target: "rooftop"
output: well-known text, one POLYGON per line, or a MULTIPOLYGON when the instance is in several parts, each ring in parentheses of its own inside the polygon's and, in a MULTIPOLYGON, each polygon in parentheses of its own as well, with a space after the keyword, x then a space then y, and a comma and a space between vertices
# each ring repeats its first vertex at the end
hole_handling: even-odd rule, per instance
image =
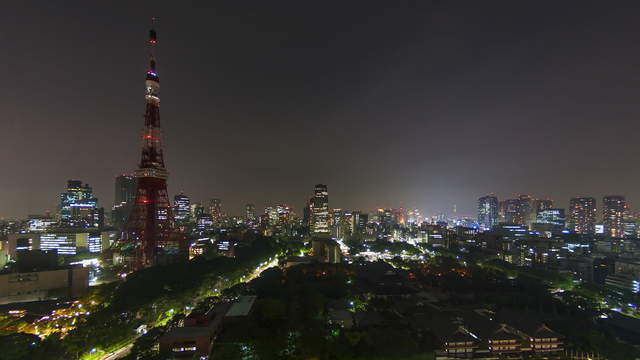
POLYGON ((247 316, 251 310, 256 299, 256 296, 241 296, 237 302, 233 303, 229 309, 226 314, 227 317, 240 316, 247 316))

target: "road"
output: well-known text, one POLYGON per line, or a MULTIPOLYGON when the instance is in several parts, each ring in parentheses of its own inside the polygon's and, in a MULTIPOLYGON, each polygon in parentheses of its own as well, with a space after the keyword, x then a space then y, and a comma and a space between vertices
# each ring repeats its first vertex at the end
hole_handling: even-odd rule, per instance
POLYGON ((105 355, 102 359, 103 360, 113 360, 118 359, 127 355, 128 355, 131 350, 133 346, 133 342, 115 351, 105 355))
MULTIPOLYGON (((262 266, 260 266, 253 271, 249 276, 243 277, 242 282, 247 282, 257 277, 265 270, 274 266, 277 266, 278 262, 278 256, 273 256, 275 257, 262 266)), ((115 360, 123 357, 129 354, 133 346, 133 342, 113 352, 106 354, 101 360, 115 360)))

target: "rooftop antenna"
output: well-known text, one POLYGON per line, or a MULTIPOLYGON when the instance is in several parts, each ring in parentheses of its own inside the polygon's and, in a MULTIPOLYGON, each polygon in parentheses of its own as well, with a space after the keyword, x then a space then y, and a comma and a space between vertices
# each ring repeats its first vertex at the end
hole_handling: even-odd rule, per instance
POLYGON ((151 20, 151 28, 149 32, 149 45, 150 67, 150 71, 155 73, 156 69, 155 54, 154 47, 155 49, 155 44, 157 44, 157 35, 155 29, 156 22, 158 18, 156 17, 152 17, 151 20))

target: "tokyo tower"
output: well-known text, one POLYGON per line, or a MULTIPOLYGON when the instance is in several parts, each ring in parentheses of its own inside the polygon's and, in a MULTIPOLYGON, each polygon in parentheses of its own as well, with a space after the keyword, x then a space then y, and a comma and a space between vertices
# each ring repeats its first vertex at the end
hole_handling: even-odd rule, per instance
POLYGON ((126 223, 120 247, 124 252, 124 261, 135 270, 168 262, 171 258, 176 258, 185 242, 184 236, 177 232, 167 191, 167 181, 168 173, 165 167, 162 148, 162 134, 160 124, 160 102, 159 93, 160 83, 156 69, 155 50, 157 43, 156 31, 153 26, 149 34, 149 68, 146 74, 145 89, 145 102, 144 127, 142 133, 142 152, 139 166, 135 173, 137 180, 137 186, 135 202, 126 223))

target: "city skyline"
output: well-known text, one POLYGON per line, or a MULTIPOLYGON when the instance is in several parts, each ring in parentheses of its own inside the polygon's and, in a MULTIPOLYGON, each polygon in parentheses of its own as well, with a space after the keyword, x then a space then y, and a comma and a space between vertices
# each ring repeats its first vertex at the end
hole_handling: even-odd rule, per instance
POLYGON ((19 31, 8 36, 0 109, 7 109, 0 157, 8 170, 0 180, 0 345, 2 360, 45 359, 111 360, 412 359, 454 360, 461 359, 640 360, 640 211, 633 159, 640 122, 635 121, 640 78, 635 78, 640 51, 635 45, 640 8, 560 3, 468 2, 424 2, 393 5, 387 2, 219 2, 170 8, 167 2, 145 1, 118 5, 73 4, 37 6, 20 4, 0 14, 0 27, 10 25, 19 31), (23 214, 3 219, 2 211, 23 214))
MULTIPOLYGON (((202 202, 219 197, 228 213, 241 214, 246 203, 254 203, 260 209, 274 203, 287 203, 300 213, 314 183, 327 183, 331 192, 331 207, 366 210, 381 207, 419 208, 425 213, 450 212, 455 203, 459 214, 476 216, 477 198, 493 191, 502 200, 523 193, 554 200, 558 207, 567 208, 570 197, 589 196, 600 200, 606 195, 624 195, 632 208, 640 197, 633 166, 625 176, 613 176, 626 160, 609 154, 631 154, 636 146, 629 134, 637 132, 635 105, 640 84, 632 75, 640 57, 635 47, 623 46, 636 36, 632 30, 637 10, 622 6, 603 14, 597 6, 572 7, 569 3, 533 7, 489 2, 462 8, 452 4, 421 4, 416 7, 340 6, 341 14, 334 14, 337 4, 318 5, 311 14, 299 5, 285 2, 268 7, 221 4, 200 13, 156 6, 164 37, 160 70, 167 85, 162 118, 169 135, 167 139, 170 196, 183 192, 202 202), (321 132, 312 131, 318 123, 326 124, 321 132), (505 25, 511 26, 509 34, 498 31, 505 25), (577 138, 584 146, 569 146, 577 138), (322 19, 331 12, 331 25, 322 19)), ((140 83, 144 66, 147 8, 143 4, 106 8, 88 4, 81 8, 31 7, 21 4, 1 14, 6 33, 21 33, 7 41, 8 67, 1 103, 8 126, 0 150, 3 162, 9 166, 22 164, 20 172, 8 173, 1 179, 0 216, 19 217, 55 209, 58 194, 68 179, 78 179, 92 186, 101 206, 111 209, 115 175, 135 170, 139 147, 140 83), (23 44, 34 44, 56 62, 46 62, 23 44), (73 21, 60 23, 62 14, 76 13, 73 21), (42 32, 55 41, 42 41, 42 32)))

